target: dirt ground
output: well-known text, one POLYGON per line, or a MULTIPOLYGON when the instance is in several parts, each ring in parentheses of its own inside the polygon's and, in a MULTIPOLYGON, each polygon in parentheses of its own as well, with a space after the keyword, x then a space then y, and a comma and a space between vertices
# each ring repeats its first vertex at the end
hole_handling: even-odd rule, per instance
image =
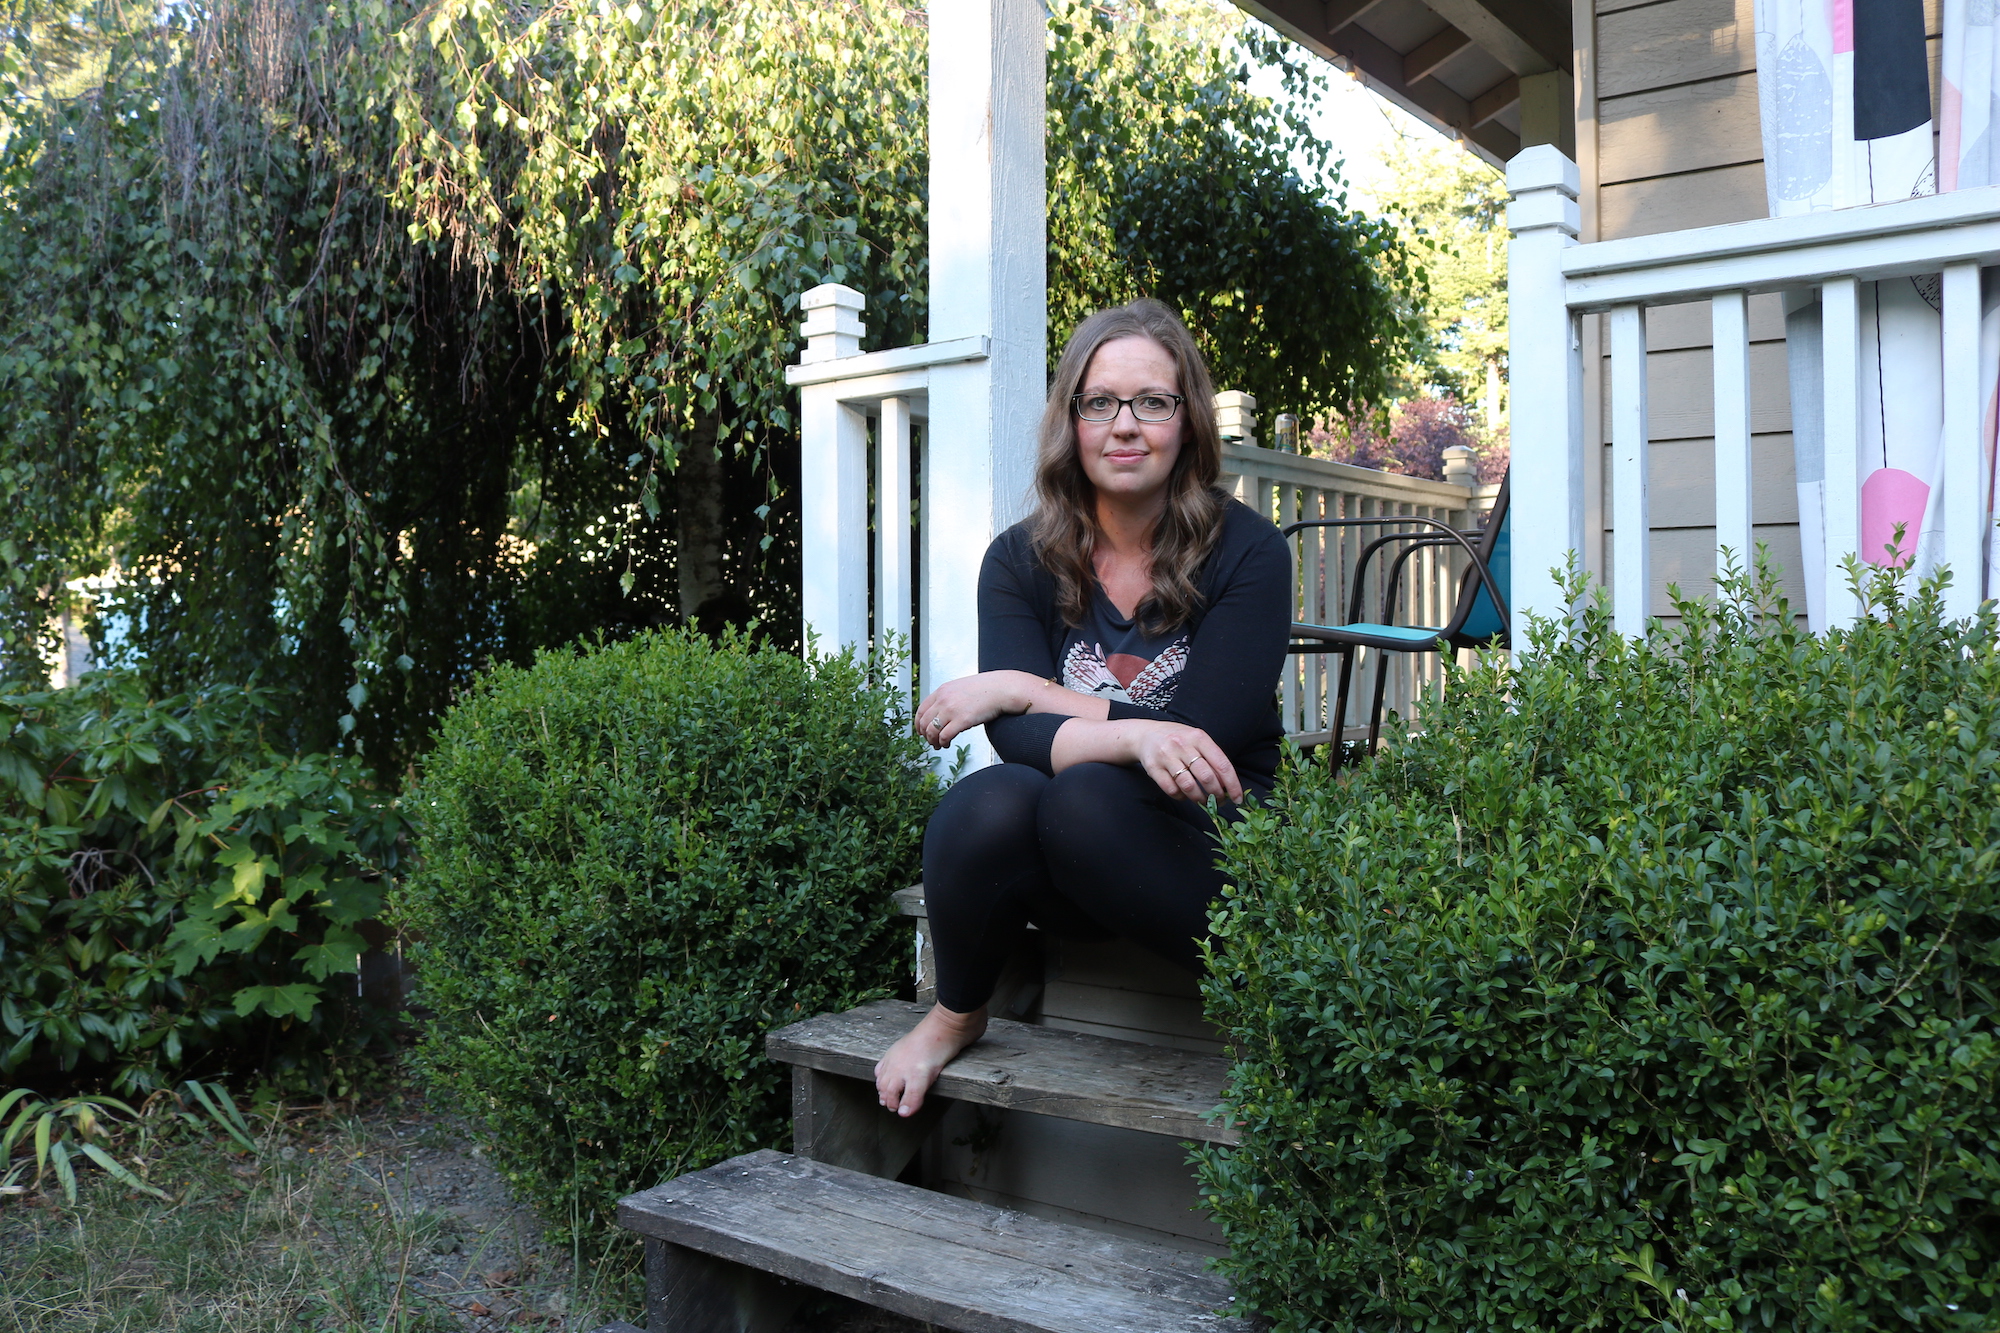
MULTIPOLYGON (((121 1148, 166 1199, 130 1190, 93 1171, 83 1172, 72 1204, 47 1180, 42 1192, 0 1199, 0 1333, 490 1333, 535 1328, 585 1333, 613 1320, 643 1323, 638 1244, 617 1245, 596 1260, 552 1244, 462 1128, 427 1109, 419 1097, 402 1091, 339 1111, 323 1109, 264 1119, 256 1153, 215 1134, 172 1132, 121 1148)), ((926 1333, 930 1326, 836 1298, 820 1296, 803 1308, 786 1333, 926 1333)))
MULTIPOLYGON (((371 1186, 399 1196, 408 1206, 444 1219, 431 1246, 432 1266, 419 1282, 456 1313, 467 1333, 492 1333, 563 1315, 564 1294, 576 1286, 571 1256, 547 1248, 532 1212, 514 1201, 505 1184, 479 1149, 442 1120, 420 1116, 406 1119, 383 1117, 371 1139, 382 1146, 365 1171, 371 1186)), ((833 1296, 823 1296, 801 1311, 785 1333, 930 1333, 934 1326, 833 1296)), ((626 1308, 606 1313, 643 1326, 642 1294, 636 1281, 621 1284, 628 1297, 626 1308)))

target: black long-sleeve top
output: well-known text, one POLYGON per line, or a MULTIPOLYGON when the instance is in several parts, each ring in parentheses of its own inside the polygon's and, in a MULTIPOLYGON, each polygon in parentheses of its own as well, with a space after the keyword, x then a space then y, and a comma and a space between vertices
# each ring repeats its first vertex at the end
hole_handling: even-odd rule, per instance
MULTIPOLYGON (((1057 607, 1056 579, 1035 556, 1026 522, 1011 527, 991 543, 979 581, 980 671, 1021 670, 1085 692, 1108 695, 1110 720, 1143 719, 1171 721, 1203 729, 1229 757, 1244 784, 1268 791, 1274 780, 1283 732, 1276 694, 1291 618, 1291 562, 1287 546, 1273 523, 1233 499, 1227 505, 1219 538, 1197 580, 1202 606, 1194 619, 1162 636, 1145 636, 1094 586, 1092 612, 1081 627, 1067 626, 1057 607), (1148 643, 1143 659, 1100 646, 1107 635, 1148 643)), ((985 729, 1000 758, 1052 772, 1051 749, 1055 733, 1068 718, 1056 713, 996 717, 985 729)))

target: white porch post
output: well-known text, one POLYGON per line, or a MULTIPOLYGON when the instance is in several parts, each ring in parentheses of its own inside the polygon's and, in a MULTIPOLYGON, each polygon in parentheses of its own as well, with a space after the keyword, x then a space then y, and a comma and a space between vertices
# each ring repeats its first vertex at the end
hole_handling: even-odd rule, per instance
MULTIPOLYGON (((801 388, 801 499, 802 611, 808 634, 817 636, 819 651, 832 653, 849 644, 868 645, 868 570, 867 423, 864 413, 839 401, 837 384, 819 384, 801 388)), ((800 330, 807 340, 800 364, 809 365, 857 354, 864 327, 861 316, 866 300, 861 293, 837 284, 823 284, 803 294, 800 305, 806 316, 800 330)))
MULTIPOLYGON (((934 367, 930 373, 927 442, 921 477, 922 534, 919 689, 977 671, 977 577, 990 540, 1026 512, 1032 480, 1036 427, 1046 394, 1045 133, 1045 15, 1041 0, 953 0, 929 5, 930 343, 983 334, 991 338, 988 358, 934 367)), ((991 760, 983 730, 967 735, 974 767, 991 760)))
POLYGON ((1529 613, 1556 618, 1567 608, 1552 572, 1585 548, 1584 442, 1582 428, 1582 368, 1578 326, 1566 303, 1562 256, 1579 235, 1578 166, 1552 144, 1527 148, 1508 164, 1510 373, 1511 384, 1512 632, 1516 652, 1525 648, 1529 613))

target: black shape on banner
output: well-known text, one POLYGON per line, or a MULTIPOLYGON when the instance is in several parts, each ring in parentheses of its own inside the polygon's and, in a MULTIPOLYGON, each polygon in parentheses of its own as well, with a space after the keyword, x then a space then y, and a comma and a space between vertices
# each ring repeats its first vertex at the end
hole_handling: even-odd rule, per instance
POLYGON ((1854 137, 1858 140, 1884 139, 1918 127, 1932 118, 1922 0, 1853 0, 1853 97, 1854 137))

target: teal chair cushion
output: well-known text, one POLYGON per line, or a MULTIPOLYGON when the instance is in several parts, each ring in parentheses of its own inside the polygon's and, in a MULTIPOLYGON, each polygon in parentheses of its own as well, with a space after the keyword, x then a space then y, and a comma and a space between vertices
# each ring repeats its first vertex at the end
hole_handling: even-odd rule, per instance
POLYGON ((1441 632, 1438 628, 1389 625, 1362 622, 1321 628, 1339 632, 1361 634, 1404 641, 1418 647, 1428 647, 1435 643, 1441 632))

